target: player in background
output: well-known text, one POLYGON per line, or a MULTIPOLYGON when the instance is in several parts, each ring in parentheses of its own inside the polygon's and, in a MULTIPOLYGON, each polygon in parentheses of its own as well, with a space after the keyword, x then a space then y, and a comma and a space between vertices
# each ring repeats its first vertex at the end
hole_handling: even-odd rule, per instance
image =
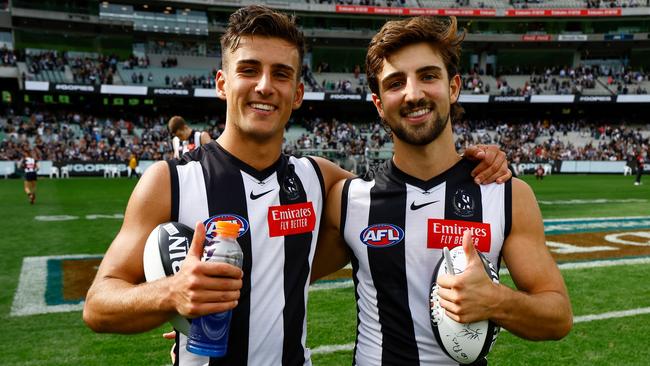
MULTIPOLYGON (((128 203, 123 224, 101 263, 84 305, 84 320, 94 331, 121 333, 143 332, 159 326, 176 313, 190 318, 233 309, 227 357, 220 360, 209 360, 186 353, 181 334, 177 336, 176 363, 182 365, 224 364, 233 365, 311 365, 310 353, 305 344, 306 309, 309 279, 325 196, 334 183, 352 175, 326 159, 315 157, 298 158, 281 154, 285 127, 293 110, 300 108, 305 88, 300 80, 302 61, 304 54, 304 37, 292 17, 261 6, 248 6, 233 13, 222 40, 223 68, 217 72, 216 95, 227 103, 226 128, 216 141, 210 142, 176 160, 153 164, 140 179, 128 203), (142 257, 146 238, 156 225, 173 220, 195 227, 193 243, 180 270, 175 276, 144 284, 142 257), (206 233, 203 221, 211 223, 223 216, 247 223, 238 240, 244 252, 243 276, 239 268, 223 263, 200 262, 202 244, 206 233), (290 221, 294 214, 302 216, 296 221, 290 221)), ((470 147, 466 154, 482 160, 474 174, 477 181, 486 182, 509 179, 504 153, 493 147, 470 147)))
POLYGON ((212 141, 210 135, 204 131, 196 131, 189 126, 181 116, 173 116, 168 122, 168 130, 172 136, 173 158, 179 158, 180 155, 193 150, 212 141))
POLYGON ((39 167, 37 162, 31 150, 27 148, 24 152, 24 156, 22 160, 20 165, 24 172, 24 190, 28 198, 29 202, 33 205, 35 201, 36 196, 37 176, 37 172, 39 167))
POLYGON ((337 183, 329 193, 321 239, 314 262, 313 279, 352 263, 358 313, 357 337, 353 355, 355 365, 457 365, 437 344, 430 323, 429 292, 431 279, 444 247, 462 246, 468 259, 468 268, 458 276, 443 275, 437 281, 442 306, 450 318, 463 324, 489 319, 517 336, 533 340, 560 339, 572 328, 572 312, 566 288, 560 272, 545 243, 542 219, 534 194, 527 184, 517 178, 502 184, 477 185, 468 177, 475 164, 458 155, 455 148, 451 124, 463 114, 458 102, 461 86, 458 64, 463 33, 458 33, 456 18, 418 17, 386 23, 370 43, 366 63, 369 84, 376 110, 392 132, 395 155, 367 179, 350 179, 337 183), (518 290, 491 282, 476 250, 483 252, 497 267, 502 257, 518 290), (475 235, 462 235, 471 230, 475 235))
POLYGON ((637 155, 635 159, 636 161, 636 176, 634 184, 635 185, 637 186, 642 184, 641 179, 644 172, 645 158, 646 153, 641 149, 637 155))

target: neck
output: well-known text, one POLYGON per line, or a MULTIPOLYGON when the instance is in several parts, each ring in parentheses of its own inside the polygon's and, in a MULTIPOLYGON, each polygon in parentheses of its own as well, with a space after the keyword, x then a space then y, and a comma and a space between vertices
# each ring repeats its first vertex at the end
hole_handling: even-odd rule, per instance
POLYGON ((256 140, 248 136, 243 135, 234 128, 230 127, 226 123, 226 128, 222 134, 217 138, 217 142, 228 152, 243 162, 259 171, 263 170, 267 168, 277 161, 281 153, 282 141, 282 136, 256 140))
POLYGON ((427 145, 419 146, 409 144, 400 140, 394 135, 394 151, 393 162, 399 169, 407 174, 423 181, 427 181, 449 169, 462 158, 457 154, 453 140, 453 135, 451 129, 451 123, 448 123, 445 129, 438 137, 438 138, 427 145))

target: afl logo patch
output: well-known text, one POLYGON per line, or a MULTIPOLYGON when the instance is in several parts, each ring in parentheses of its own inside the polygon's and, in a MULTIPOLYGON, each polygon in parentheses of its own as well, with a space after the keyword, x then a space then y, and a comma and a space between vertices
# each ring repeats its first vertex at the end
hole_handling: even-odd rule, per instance
POLYGON ((241 216, 234 214, 222 214, 213 216, 203 222, 206 228, 206 239, 209 240, 213 239, 216 234, 216 223, 220 221, 226 221, 236 223, 240 226, 238 238, 242 236, 247 232, 249 228, 249 224, 246 219, 241 216))
POLYGON ((475 202, 472 196, 465 191, 461 188, 456 190, 453 199, 453 207, 456 214, 462 217, 469 217, 474 214, 475 202))
POLYGON ((396 244, 403 240, 404 236, 404 231, 398 226, 391 224, 376 224, 369 226, 362 231, 360 235, 360 240, 366 245, 370 247, 388 247, 396 244))

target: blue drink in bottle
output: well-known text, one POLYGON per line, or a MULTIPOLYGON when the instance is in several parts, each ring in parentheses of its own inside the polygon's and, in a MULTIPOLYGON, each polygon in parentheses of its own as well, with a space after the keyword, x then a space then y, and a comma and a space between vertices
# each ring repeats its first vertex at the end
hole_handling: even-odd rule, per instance
MULTIPOLYGON (((213 357, 221 357, 225 355, 227 351, 228 337, 232 310, 206 315, 192 320, 186 348, 188 351, 199 355, 213 357)), ((243 263, 243 253, 239 245, 236 240, 239 232, 239 225, 236 223, 221 221, 216 224, 217 234, 212 241, 204 247, 203 261, 222 262, 234 265, 241 268, 243 263)))

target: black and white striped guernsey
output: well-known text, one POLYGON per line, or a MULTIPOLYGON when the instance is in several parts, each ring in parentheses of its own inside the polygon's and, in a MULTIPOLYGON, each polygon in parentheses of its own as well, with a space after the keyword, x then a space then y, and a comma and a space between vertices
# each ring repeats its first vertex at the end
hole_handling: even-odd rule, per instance
POLYGON ((35 159, 31 157, 25 157, 23 163, 22 162, 23 168, 25 173, 35 173, 37 170, 37 164, 35 159))
POLYGON ((215 223, 222 220, 237 221, 242 226, 238 241, 244 252, 243 284, 238 305, 233 311, 227 355, 220 359, 195 356, 185 350, 186 336, 177 336, 177 365, 311 365, 309 350, 305 347, 306 331, 306 308, 309 279, 319 228, 324 196, 323 178, 316 162, 309 158, 297 158, 283 155, 271 167, 259 172, 233 156, 215 142, 211 142, 177 160, 169 161, 172 189, 172 219, 192 227, 199 220, 205 222, 208 238, 215 223))
POLYGON ((468 228, 473 231, 477 246, 494 264, 499 264, 503 242, 509 233, 511 222, 511 181, 504 184, 475 185, 470 174, 475 165, 467 160, 461 160, 450 169, 426 182, 410 176, 399 170, 391 160, 383 163, 371 180, 353 179, 346 181, 343 189, 341 230, 352 253, 353 279, 355 284, 357 307, 357 336, 354 352, 354 364, 365 366, 396 365, 456 365, 438 345, 430 325, 429 300, 430 281, 444 246, 460 246, 463 233, 468 228))

